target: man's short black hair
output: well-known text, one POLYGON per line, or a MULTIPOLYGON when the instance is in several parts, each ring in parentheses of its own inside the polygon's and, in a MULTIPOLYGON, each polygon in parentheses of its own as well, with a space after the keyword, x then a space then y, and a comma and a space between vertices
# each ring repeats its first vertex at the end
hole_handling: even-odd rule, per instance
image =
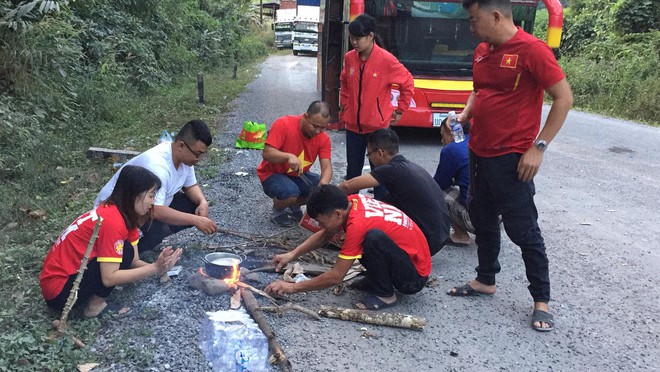
POLYGON ((394 155, 398 154, 399 150, 399 139, 397 134, 393 130, 389 129, 379 129, 367 135, 367 144, 371 146, 372 149, 381 149, 390 155, 394 155))
POLYGON ((511 4, 510 0, 463 0, 463 8, 467 10, 474 4, 478 4, 480 8, 496 9, 501 10, 506 14, 511 14, 511 4))
POLYGON ((344 210, 348 208, 348 201, 347 196, 344 191, 340 189, 336 186, 327 184, 328 185, 321 185, 313 188, 309 195, 307 202, 307 212, 311 218, 315 218, 319 215, 326 215, 337 209, 344 210))
POLYGON ((308 116, 312 116, 319 115, 319 114, 324 118, 328 118, 330 115, 330 107, 328 103, 324 101, 313 101, 308 108, 306 112, 308 116))
POLYGON ((181 130, 177 134, 174 141, 182 141, 189 145, 193 145, 197 141, 203 142, 206 146, 210 146, 212 142, 212 136, 208 127, 206 123, 202 120, 191 120, 183 126, 181 130))

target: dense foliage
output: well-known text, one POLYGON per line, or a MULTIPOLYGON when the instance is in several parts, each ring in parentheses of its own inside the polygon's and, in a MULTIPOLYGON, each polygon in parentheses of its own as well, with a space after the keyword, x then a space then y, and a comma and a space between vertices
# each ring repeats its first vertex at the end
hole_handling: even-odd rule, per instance
MULTIPOLYGON (((70 338, 50 339, 51 321, 60 315, 47 311, 41 295, 38 279, 44 256, 62 229, 91 206, 93 198, 113 170, 112 162, 87 162, 84 151, 90 146, 142 150, 154 145, 163 129, 176 130, 189 119, 201 118, 212 124, 215 118, 254 76, 254 66, 267 52, 267 42, 272 43, 272 31, 260 24, 250 0, 0 0, 0 201, 0 356, 0 370, 53 371, 72 371, 82 362, 110 362, 118 356, 132 365, 148 364, 152 357, 146 348, 129 355, 123 350, 105 355, 91 353, 89 348, 75 349, 70 338), (196 76, 198 72, 204 72, 207 105, 197 105, 196 76), (234 80, 234 66, 240 66, 234 80)), ((79 316, 70 318, 70 332, 90 344, 102 323, 96 320, 82 320, 79 316)), ((222 160, 221 151, 210 151, 200 165, 198 176, 202 180, 212 174, 222 160)))
POLYGON ((656 125, 660 122, 660 50, 660 2, 656 0, 570 0, 565 11, 565 23, 562 44, 559 50, 560 62, 566 73, 573 89, 576 106, 603 113, 652 123, 656 125))
MULTIPOLYGON (((0 193, 4 195, 19 193, 28 198, 40 192, 47 193, 57 184, 52 171, 55 167, 81 161, 81 152, 111 130, 116 132, 130 123, 131 115, 123 110, 126 99, 138 99, 142 95, 169 85, 175 77, 230 66, 266 53, 265 45, 254 37, 258 32, 249 0, 152 0, 18 1, 0 0, 0 134, 0 193), (31 184, 31 194, 20 189, 31 184)), ((0 228, 19 214, 15 206, 5 204, 0 215, 0 228)))

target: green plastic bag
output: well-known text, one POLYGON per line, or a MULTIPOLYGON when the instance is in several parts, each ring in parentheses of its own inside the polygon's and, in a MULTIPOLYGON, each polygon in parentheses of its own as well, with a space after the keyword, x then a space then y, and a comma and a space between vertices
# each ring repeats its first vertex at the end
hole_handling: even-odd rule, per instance
POLYGON ((255 149, 262 150, 265 144, 267 136, 266 128, 266 124, 259 123, 250 121, 245 121, 242 130, 239 135, 236 141, 235 146, 236 148, 247 149, 255 149))

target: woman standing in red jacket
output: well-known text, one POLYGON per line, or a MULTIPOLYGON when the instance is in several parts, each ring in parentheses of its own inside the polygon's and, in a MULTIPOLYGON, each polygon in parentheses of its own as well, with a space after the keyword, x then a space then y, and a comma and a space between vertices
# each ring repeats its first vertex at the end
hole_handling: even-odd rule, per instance
POLYGON ((379 40, 375 32, 376 22, 370 15, 362 14, 354 19, 349 25, 350 43, 354 49, 345 54, 344 67, 341 74, 340 105, 340 119, 346 126, 346 134, 347 180, 361 175, 366 148, 366 135, 380 129, 386 128, 400 119, 403 112, 409 107, 414 91, 414 82, 411 74, 393 55, 379 46, 379 40), (399 94, 397 107, 393 106, 391 89, 394 84, 398 85, 399 94))

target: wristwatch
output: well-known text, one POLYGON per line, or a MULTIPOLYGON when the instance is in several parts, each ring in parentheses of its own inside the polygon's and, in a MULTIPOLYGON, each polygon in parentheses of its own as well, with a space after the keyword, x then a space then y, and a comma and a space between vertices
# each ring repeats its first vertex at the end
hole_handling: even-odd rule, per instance
POLYGON ((547 147, 548 146, 546 141, 545 140, 537 139, 534 141, 534 145, 538 150, 543 151, 545 151, 547 147))

